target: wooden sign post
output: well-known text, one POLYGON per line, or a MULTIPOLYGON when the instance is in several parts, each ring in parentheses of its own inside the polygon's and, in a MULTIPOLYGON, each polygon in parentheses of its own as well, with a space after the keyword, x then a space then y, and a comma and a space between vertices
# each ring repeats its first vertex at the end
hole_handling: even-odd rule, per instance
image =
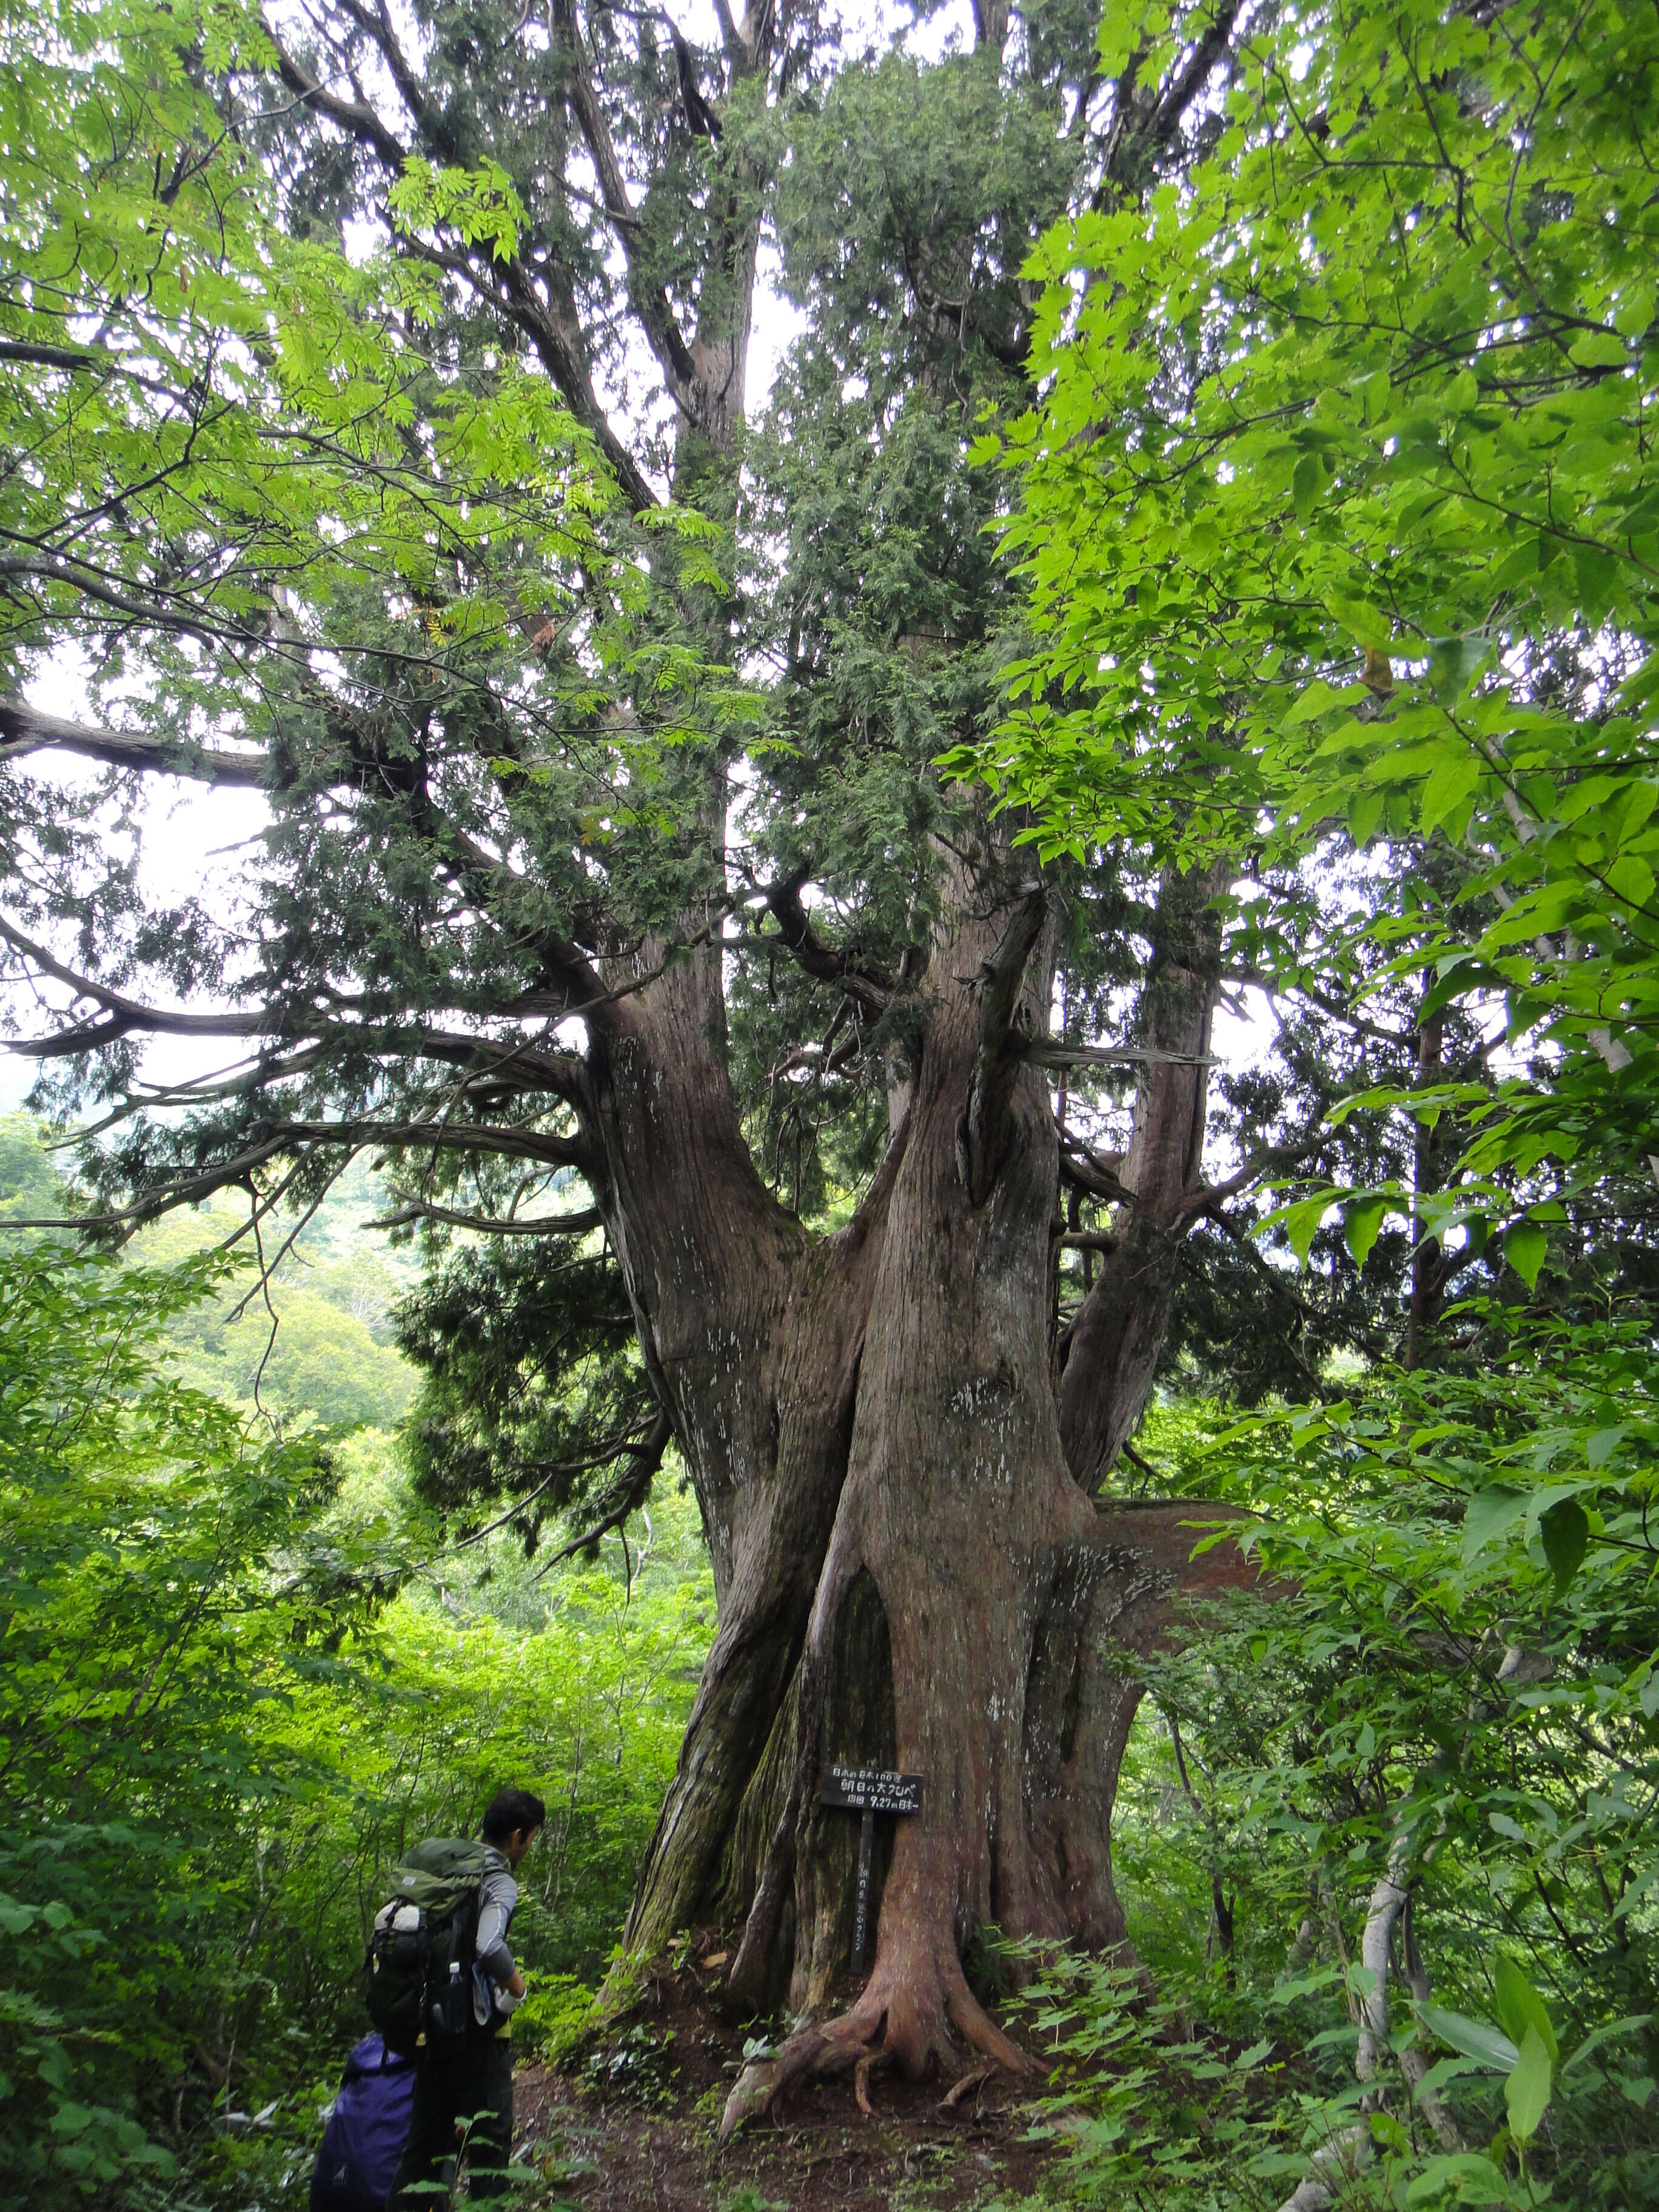
POLYGON ((853 1954, 854 1972, 861 1969, 866 1935, 868 1897, 874 1819, 877 1812, 906 1816, 921 1811, 923 1778, 888 1770, 871 1770, 832 1766, 822 1788, 820 1800, 823 1805, 862 1812, 853 1954))

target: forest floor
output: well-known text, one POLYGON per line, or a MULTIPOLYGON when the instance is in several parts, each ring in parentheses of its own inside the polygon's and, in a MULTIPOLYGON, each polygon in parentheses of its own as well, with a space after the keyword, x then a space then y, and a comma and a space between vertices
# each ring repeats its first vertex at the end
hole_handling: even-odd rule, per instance
POLYGON ((912 2083, 878 2075, 870 2086, 872 2115, 860 2111, 852 2079, 805 2083, 776 2111, 722 2147, 716 2136, 720 2118, 754 2027, 722 2019, 696 1972, 664 1967, 651 1974, 634 2007, 563 2067, 520 2066, 515 2092, 519 2160, 546 2175, 554 2203, 591 2212, 966 2212, 975 2204, 1016 2203, 1034 2190, 1054 2146, 1028 2140, 1030 2087, 999 2075, 948 2106, 949 2080, 912 2083))

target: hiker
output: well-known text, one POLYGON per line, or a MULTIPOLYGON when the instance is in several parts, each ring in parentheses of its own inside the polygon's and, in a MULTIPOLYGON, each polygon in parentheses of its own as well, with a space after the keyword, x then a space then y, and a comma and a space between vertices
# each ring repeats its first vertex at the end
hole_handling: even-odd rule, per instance
MULTIPOLYGON (((434 1838, 416 1848, 393 1875, 398 1889, 423 1902, 429 1893, 442 1903, 442 1883, 468 1882, 471 1888, 450 1910, 446 1981, 433 1960, 438 1994, 426 1985, 422 2029, 415 2039, 416 2074, 409 2136, 392 2187, 386 2212, 425 2212, 447 2199, 445 2164, 456 2157, 458 2125, 464 2132, 472 2198, 504 2195, 511 2151, 513 2088, 509 2017, 526 1993, 526 1983, 507 1947, 507 1936, 519 1893, 514 1874, 546 1819, 544 1801, 529 1791, 508 1788, 500 1791, 483 1817, 482 1844, 434 1838)), ((394 1899, 390 1926, 410 1907, 394 1899)))

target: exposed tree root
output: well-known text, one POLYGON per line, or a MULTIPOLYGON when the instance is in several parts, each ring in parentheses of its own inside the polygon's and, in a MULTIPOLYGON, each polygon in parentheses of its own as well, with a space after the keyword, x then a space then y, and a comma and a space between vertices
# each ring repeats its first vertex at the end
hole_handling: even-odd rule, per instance
POLYGON ((722 2142, 750 2120, 763 2117, 796 2085, 808 2077, 844 2074, 851 2067, 860 2110, 870 2115, 869 2085, 873 2074, 895 2067, 916 2080, 935 2065, 950 2065, 960 2057, 957 2039, 981 2055, 982 2063, 970 2069, 952 2094, 964 2094, 999 2067, 1018 2075, 1033 2071, 1033 2062, 996 2027, 970 1992, 953 1951, 946 1961, 937 1960, 928 1945, 913 1948, 900 1941, 883 1954, 864 1993, 848 2011, 826 2022, 805 2021, 772 2058, 747 2067, 730 2094, 720 2127, 722 2142))
POLYGON ((952 2110, 970 2094, 986 2081, 996 2069, 995 2062, 984 2058, 969 2068, 957 2080, 940 2101, 940 2110, 952 2110))
POLYGON ((869 2084, 874 2069, 883 2063, 884 2053, 878 2052, 867 2053, 858 2060, 854 2072, 854 2088, 855 2099, 860 2111, 866 2118, 874 2118, 874 2109, 869 2097, 869 2084))

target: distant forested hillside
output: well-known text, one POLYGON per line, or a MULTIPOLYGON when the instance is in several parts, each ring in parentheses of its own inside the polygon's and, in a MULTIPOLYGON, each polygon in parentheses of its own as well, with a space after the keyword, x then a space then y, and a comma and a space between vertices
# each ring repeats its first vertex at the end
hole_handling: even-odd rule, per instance
MULTIPOLYGON (((384 1195, 368 1164, 359 1159, 345 1172, 298 1234, 290 1217, 265 1228, 265 1256, 274 1259, 292 1235, 292 1246, 271 1269, 268 1300, 259 1283, 258 1252, 246 1231, 247 1208, 224 1194, 201 1208, 175 1212, 145 1230, 126 1248, 129 1257, 148 1267, 167 1266, 211 1250, 243 1231, 223 1282, 206 1301, 171 1317, 167 1337, 179 1374, 192 1386, 234 1403, 253 1403, 284 1421, 305 1415, 331 1427, 389 1426, 408 1412, 418 1379, 392 1341, 392 1309, 419 1278, 415 1261, 369 1225, 385 1208, 384 1195)), ((20 1115, 0 1119, 0 1220, 52 1218, 79 1209, 48 1134, 31 1117, 20 1115)), ((28 1232, 11 1232, 13 1248, 28 1232)))

